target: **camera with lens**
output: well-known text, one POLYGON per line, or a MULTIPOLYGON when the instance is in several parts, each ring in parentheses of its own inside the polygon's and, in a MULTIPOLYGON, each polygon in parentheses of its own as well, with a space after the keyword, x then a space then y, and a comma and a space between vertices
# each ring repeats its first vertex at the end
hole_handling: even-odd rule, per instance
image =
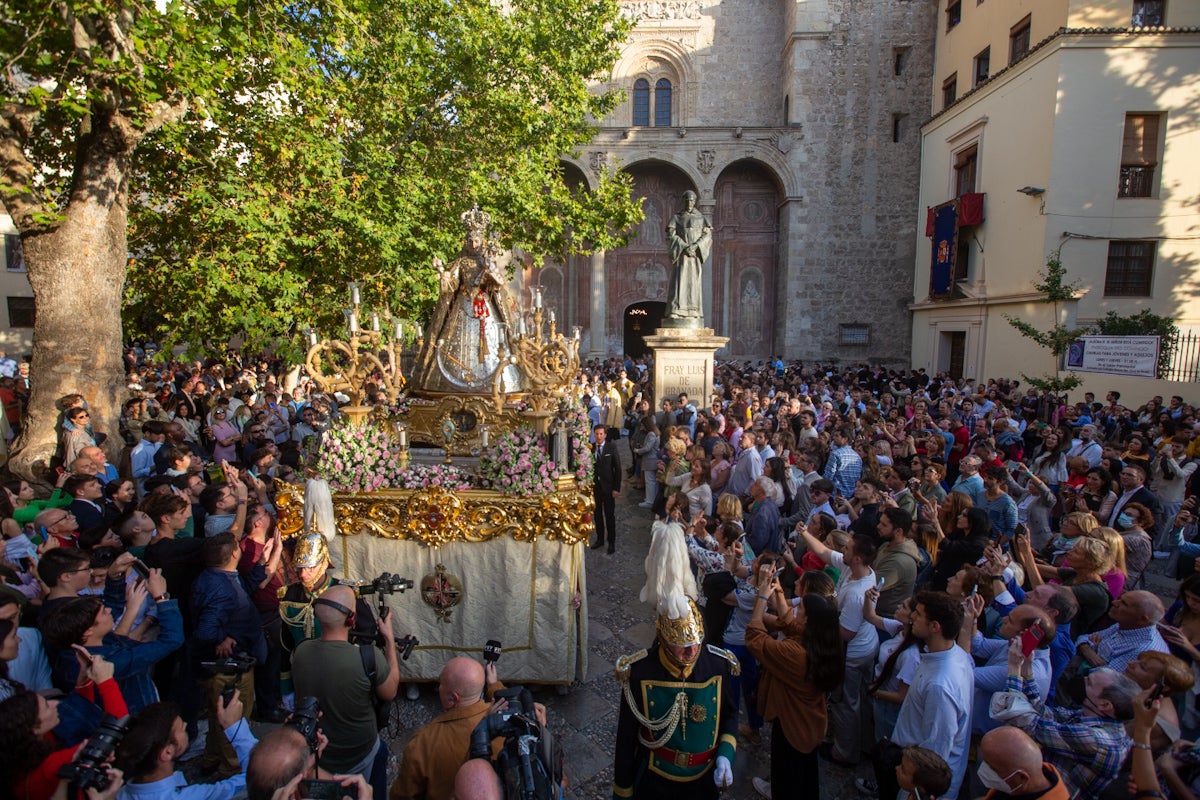
POLYGON ((256 662, 255 658, 245 653, 238 652, 226 657, 213 660, 200 662, 201 666, 215 675, 239 675, 247 673, 254 669, 256 662))
POLYGON ((119 719, 110 714, 106 714, 96 732, 79 751, 76 759, 60 768, 57 774, 59 778, 64 779, 81 791, 92 789, 102 791, 108 788, 111 778, 107 766, 120 742, 127 731, 130 717, 126 716, 119 719))
POLYGON ((490 759, 492 739, 504 737, 503 747, 491 762, 504 787, 505 797, 526 800, 551 800, 560 797, 563 777, 563 751, 548 729, 543 729, 534 716, 534 706, 531 694, 523 686, 496 692, 495 697, 508 700, 508 711, 485 716, 478 724, 470 737, 469 758, 490 759))
POLYGON ((414 588, 413 580, 386 572, 371 581, 359 583, 355 587, 357 593, 361 596, 373 594, 384 595, 398 593, 403 593, 407 590, 414 588))
POLYGON ((315 753, 318 746, 318 740, 320 707, 318 698, 311 696, 296 697, 295 709, 285 724, 300 733, 305 739, 311 752, 315 753))

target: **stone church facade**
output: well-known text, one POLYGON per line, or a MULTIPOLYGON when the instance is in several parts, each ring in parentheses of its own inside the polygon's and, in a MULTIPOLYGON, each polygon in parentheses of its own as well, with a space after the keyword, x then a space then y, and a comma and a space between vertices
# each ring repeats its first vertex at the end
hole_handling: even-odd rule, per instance
POLYGON ((540 286, 567 326, 580 326, 589 355, 642 351, 641 336, 652 332, 664 310, 670 266, 663 229, 691 188, 713 226, 714 249, 705 269, 704 299, 707 324, 731 341, 720 358, 834 358, 908 364, 912 333, 907 305, 911 301, 917 209, 921 125, 929 116, 936 5, 927 0, 640 0, 622 2, 623 11, 638 23, 605 87, 624 90, 626 101, 604 120, 592 143, 568 163, 569 179, 591 183, 603 169, 621 169, 631 174, 646 217, 626 247, 532 270, 526 279, 540 286))

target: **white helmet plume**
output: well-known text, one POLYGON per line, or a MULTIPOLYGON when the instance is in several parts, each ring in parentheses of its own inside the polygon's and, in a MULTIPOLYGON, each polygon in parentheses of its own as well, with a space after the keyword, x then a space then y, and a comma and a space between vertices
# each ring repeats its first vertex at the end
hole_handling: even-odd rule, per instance
POLYGON ((653 606, 657 614, 672 619, 682 619, 690 614, 689 600, 694 600, 698 594, 688 555, 683 528, 679 523, 656 521, 652 528, 652 541, 644 564, 647 580, 640 594, 640 600, 653 606))

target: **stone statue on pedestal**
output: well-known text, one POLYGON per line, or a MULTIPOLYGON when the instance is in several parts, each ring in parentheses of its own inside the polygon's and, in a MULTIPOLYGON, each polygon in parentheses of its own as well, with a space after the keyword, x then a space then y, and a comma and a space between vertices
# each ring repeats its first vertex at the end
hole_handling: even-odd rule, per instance
POLYGON ((712 228, 708 219, 695 208, 697 197, 696 193, 689 190, 683 194, 683 208, 672 218, 667 227, 668 251, 673 267, 668 293, 668 305, 663 327, 704 328, 702 284, 702 268, 711 251, 712 243, 712 228))

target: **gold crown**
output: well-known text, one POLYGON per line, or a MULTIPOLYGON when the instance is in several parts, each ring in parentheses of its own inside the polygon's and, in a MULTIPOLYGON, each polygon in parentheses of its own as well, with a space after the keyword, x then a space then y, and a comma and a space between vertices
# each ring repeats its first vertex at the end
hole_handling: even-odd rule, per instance
POLYGON ((701 644, 704 637, 704 624, 694 601, 688 600, 689 614, 682 618, 671 618, 663 614, 658 617, 656 623, 656 629, 661 640, 670 645, 682 647, 701 644))
POLYGON ((294 568, 311 568, 326 564, 329 558, 326 539, 321 533, 310 533, 300 538, 294 551, 293 564, 294 568))
POLYGON ((479 234, 486 238, 490 230, 492 221, 490 215, 486 212, 480 209, 476 203, 470 210, 463 213, 460 218, 469 231, 479 234))

